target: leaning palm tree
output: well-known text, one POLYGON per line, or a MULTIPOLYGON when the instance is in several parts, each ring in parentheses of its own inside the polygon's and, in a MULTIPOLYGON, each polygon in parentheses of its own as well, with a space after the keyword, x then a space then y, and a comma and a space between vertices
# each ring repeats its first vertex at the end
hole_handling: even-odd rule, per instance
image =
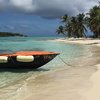
POLYGON ((71 37, 77 37, 76 32, 77 34, 77 21, 76 17, 71 17, 70 24, 69 22, 70 27, 71 31, 70 29, 71 33, 70 31, 71 37))
POLYGON ((61 16, 61 19, 63 23, 66 23, 68 20, 68 15, 66 14, 63 16, 61 16))
POLYGON ((59 36, 60 34, 64 36, 66 36, 65 32, 64 31, 64 27, 63 26, 59 26, 56 31, 56 34, 57 32, 59 36))
POLYGON ((61 17, 61 22, 63 22, 64 26, 63 27, 63 31, 66 35, 64 36, 71 37, 72 37, 72 33, 71 29, 70 18, 66 13, 65 15, 61 17))
POLYGON ((82 14, 78 14, 77 17, 77 33, 79 37, 86 37, 86 34, 85 33, 87 30, 85 26, 85 16, 82 12, 82 14))

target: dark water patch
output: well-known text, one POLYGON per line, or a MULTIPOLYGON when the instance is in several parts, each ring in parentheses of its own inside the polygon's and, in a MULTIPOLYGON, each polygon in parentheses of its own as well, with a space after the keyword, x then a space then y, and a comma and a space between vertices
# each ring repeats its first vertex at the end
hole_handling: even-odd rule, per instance
POLYGON ((14 51, 10 50, 0 50, 0 52, 1 54, 6 53, 12 53, 14 51))
POLYGON ((46 51, 44 49, 40 48, 34 48, 33 51, 46 51))
POLYGON ((44 49, 40 48, 34 48, 32 49, 22 49, 18 51, 46 51, 44 49))

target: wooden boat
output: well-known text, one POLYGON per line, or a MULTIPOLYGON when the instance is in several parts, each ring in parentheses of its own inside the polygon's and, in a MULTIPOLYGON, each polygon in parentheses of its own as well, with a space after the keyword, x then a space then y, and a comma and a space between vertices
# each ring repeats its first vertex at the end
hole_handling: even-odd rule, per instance
POLYGON ((35 69, 42 66, 50 61, 58 55, 59 53, 50 52, 38 51, 22 51, 18 52, 9 54, 0 54, 0 68, 31 68, 35 69))

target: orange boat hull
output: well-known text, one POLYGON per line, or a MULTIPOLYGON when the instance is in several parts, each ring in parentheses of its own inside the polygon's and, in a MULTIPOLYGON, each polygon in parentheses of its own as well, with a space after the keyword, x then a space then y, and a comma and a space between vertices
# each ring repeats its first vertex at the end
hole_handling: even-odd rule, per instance
POLYGON ((25 68, 30 69, 31 68, 35 69, 40 67, 44 65, 50 61, 58 55, 60 53, 49 52, 37 51, 39 52, 35 51, 25 51, 27 52, 20 51, 22 52, 18 52, 10 54, 0 54, 1 59, 4 60, 5 60, 6 57, 7 59, 6 58, 7 62, 1 62, 0 64, 0 68, 22 68, 20 69, 25 68), (21 61, 24 59, 25 59, 25 61, 21 61), (19 57, 21 58, 18 58, 19 57), (23 57, 25 58, 22 58, 23 57))

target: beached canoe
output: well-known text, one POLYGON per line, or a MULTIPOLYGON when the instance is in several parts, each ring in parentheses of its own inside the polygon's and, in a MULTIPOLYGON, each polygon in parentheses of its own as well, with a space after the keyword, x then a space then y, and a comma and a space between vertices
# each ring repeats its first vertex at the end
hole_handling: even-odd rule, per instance
POLYGON ((58 55, 59 53, 50 52, 38 51, 22 51, 18 52, 9 54, 0 54, 0 68, 31 68, 35 69, 40 67, 44 65, 50 61, 58 55))

